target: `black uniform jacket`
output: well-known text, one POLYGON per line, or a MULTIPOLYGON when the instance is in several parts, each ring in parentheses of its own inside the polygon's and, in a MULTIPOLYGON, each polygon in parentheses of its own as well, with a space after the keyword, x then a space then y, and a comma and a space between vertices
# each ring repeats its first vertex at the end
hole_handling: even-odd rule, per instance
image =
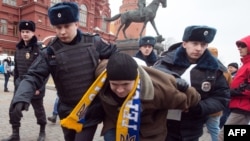
MULTIPOLYGON (((56 75, 58 74, 57 69, 65 69, 58 63, 64 63, 60 59, 53 57, 55 56, 53 50, 48 45, 46 53, 40 54, 35 61, 31 66, 29 70, 20 83, 19 87, 16 92, 16 94, 13 99, 13 104, 19 102, 23 102, 30 103, 32 97, 36 89, 41 87, 45 81, 47 77, 51 74, 54 78, 61 77, 56 75)), ((72 70, 64 75, 73 75, 78 77, 70 77, 60 76, 63 77, 68 78, 67 80, 59 82, 54 80, 55 84, 66 84, 72 85, 68 87, 73 88, 77 85, 77 89, 74 90, 70 93, 63 91, 64 87, 56 87, 58 91, 59 101, 59 108, 58 110, 60 118, 66 117, 73 109, 81 99, 85 92, 84 90, 78 90, 82 87, 79 85, 85 85, 85 83, 74 83, 76 79, 79 80, 84 79, 87 75, 82 75, 81 71, 86 71, 89 69, 82 70, 71 68, 66 68, 72 70), (74 95, 73 97, 72 92, 74 95)), ((117 49, 115 45, 106 43, 101 40, 100 36, 96 35, 93 39, 94 39, 94 44, 92 49, 97 52, 99 59, 107 59, 113 53, 117 52, 117 49)), ((68 48, 83 41, 82 34, 78 29, 77 35, 69 45, 67 45, 68 48)), ((82 47, 81 46, 78 48, 74 48, 79 51, 78 56, 83 55, 81 51, 82 47)), ((70 62, 73 63, 80 63, 84 69, 84 62, 87 60, 82 60, 79 62, 70 62)), ((87 73, 94 76, 94 71, 92 72, 87 73)), ((85 82, 91 84, 94 82, 85 82)), ((61 57, 67 57, 66 55, 61 57)), ((61 72, 58 73, 61 74, 61 72)), ((73 58, 68 58, 71 59, 73 58)))

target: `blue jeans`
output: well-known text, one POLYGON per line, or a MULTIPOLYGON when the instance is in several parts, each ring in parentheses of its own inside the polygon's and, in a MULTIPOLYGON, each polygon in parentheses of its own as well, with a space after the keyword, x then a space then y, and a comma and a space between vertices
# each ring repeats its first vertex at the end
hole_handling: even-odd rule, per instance
POLYGON ((108 130, 104 135, 104 141, 115 141, 116 139, 116 132, 115 128, 108 130))
POLYGON ((51 114, 55 115, 58 115, 58 104, 59 98, 58 97, 55 99, 53 113, 51 114))
POLYGON ((219 127, 220 121, 220 116, 209 116, 208 120, 206 121, 206 125, 207 129, 210 134, 212 141, 218 141, 218 137, 220 129, 219 127))

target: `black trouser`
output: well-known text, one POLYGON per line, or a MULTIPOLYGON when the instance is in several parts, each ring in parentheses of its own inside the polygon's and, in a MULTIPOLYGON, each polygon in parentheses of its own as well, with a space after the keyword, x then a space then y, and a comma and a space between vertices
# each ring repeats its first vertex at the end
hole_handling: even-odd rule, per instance
MULTIPOLYGON (((98 125, 103 119, 104 115, 101 103, 99 103, 97 98, 95 98, 95 99, 88 108, 89 111, 87 112, 85 117, 86 121, 85 128, 84 126, 82 131, 78 133, 74 130, 62 127, 62 128, 64 135, 64 140, 67 141, 92 141, 98 125)), ((63 119, 67 117, 74 108, 74 106, 70 106, 61 102, 59 96, 58 111, 58 112, 60 119, 63 119)))
POLYGON ((185 125, 189 124, 188 121, 180 121, 172 120, 168 120, 167 125, 168 132, 165 141, 199 141, 199 138, 202 136, 203 132, 203 127, 204 123, 200 122, 194 123, 192 122, 189 123, 191 124, 193 123, 193 126, 187 126, 184 128, 182 127, 183 122, 185 122, 185 125))
POLYGON ((97 125, 93 125, 95 126, 85 127, 81 132, 77 133, 76 132, 76 131, 62 127, 63 133, 64 133, 64 137, 65 141, 92 141, 97 128, 97 125))
MULTIPOLYGON (((44 107, 43 102, 43 98, 38 98, 40 99, 32 99, 31 102, 32 108, 33 106, 35 116, 37 120, 37 124, 42 125, 46 125, 47 121, 46 120, 46 116, 44 107)), ((11 123, 13 128, 18 127, 22 126, 21 125, 20 120, 21 122, 21 117, 16 115, 16 114, 13 113, 13 109, 14 110, 12 105, 11 104, 9 111, 10 121, 10 125, 11 123)))

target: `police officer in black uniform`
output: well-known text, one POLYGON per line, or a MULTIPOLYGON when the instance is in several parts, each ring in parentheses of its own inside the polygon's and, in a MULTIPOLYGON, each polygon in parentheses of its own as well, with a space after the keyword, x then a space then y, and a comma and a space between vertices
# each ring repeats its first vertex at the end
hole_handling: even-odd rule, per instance
POLYGON ((203 126, 210 115, 216 112, 223 111, 221 110, 225 109, 229 101, 229 95, 230 93, 228 84, 223 74, 224 66, 215 58, 210 53, 207 48, 208 44, 212 42, 214 38, 216 33, 216 29, 208 26, 198 25, 192 25, 187 27, 186 26, 183 36, 183 42, 175 44, 169 48, 169 51, 165 52, 163 57, 158 60, 153 67, 162 71, 169 73, 173 75, 177 78, 177 82, 178 81, 186 80, 182 83, 187 83, 192 86, 200 93, 201 97, 201 101, 195 106, 190 108, 186 111, 181 113, 180 117, 173 119, 167 119, 167 125, 168 133, 165 141, 198 141, 203 132, 203 126))
POLYGON ((156 53, 154 51, 154 47, 156 43, 156 39, 154 37, 150 36, 145 36, 141 38, 140 37, 139 44, 139 49, 137 53, 136 51, 135 57, 140 59, 144 61, 147 65, 148 66, 152 66, 157 61, 158 57, 156 53))
MULTIPOLYGON (((42 51, 42 47, 38 45, 37 38, 34 33, 36 28, 34 21, 22 20, 19 24, 19 30, 21 34, 21 40, 16 46, 15 58, 14 81, 15 89, 14 96, 16 93, 16 91, 20 85, 21 80, 23 79, 32 63, 34 63, 34 61, 42 51)), ((44 81, 44 82, 31 93, 30 92, 31 99, 29 100, 31 104, 33 107, 35 115, 37 119, 37 124, 41 125, 40 126, 40 131, 39 136, 37 140, 39 141, 43 141, 45 140, 45 136, 46 118, 45 110, 43 104, 43 100, 45 93, 45 85, 47 81, 44 81)), ((9 111, 10 123, 12 125, 12 129, 13 133, 12 134, 9 138, 1 140, 4 141, 18 141, 20 140, 19 131, 20 125, 20 121, 22 117, 22 114, 16 114, 15 109, 15 107, 18 107, 18 104, 14 104, 12 99, 9 111)), ((47 80, 47 76, 46 79, 44 80, 47 80)), ((24 107, 27 108, 29 107, 24 107)))
MULTIPOLYGON (((16 113, 21 113, 25 106, 29 104, 32 94, 38 87, 42 86, 46 78, 51 74, 57 89, 59 99, 58 108, 59 119, 67 117, 78 103, 95 79, 95 69, 100 59, 108 59, 113 53, 117 52, 116 46, 103 41, 99 35, 92 35, 83 33, 78 29, 79 21, 79 8, 76 2, 60 2, 49 8, 48 15, 51 23, 54 27, 56 32, 56 36, 47 48, 46 54, 39 56, 31 66, 28 73, 22 81, 19 88, 17 90, 13 102, 16 105, 21 105, 21 109, 15 106, 16 113)), ((103 116, 101 113, 103 112, 100 104, 97 98, 95 99, 88 108, 85 121, 84 127, 82 131, 78 132, 74 130, 62 127, 65 141, 90 141, 92 140, 98 124, 102 121, 103 116)))

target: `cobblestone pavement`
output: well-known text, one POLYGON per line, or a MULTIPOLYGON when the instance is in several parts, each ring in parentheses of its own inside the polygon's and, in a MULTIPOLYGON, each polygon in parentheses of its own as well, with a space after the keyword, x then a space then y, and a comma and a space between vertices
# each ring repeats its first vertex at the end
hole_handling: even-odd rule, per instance
MULTIPOLYGON (((12 130, 11 131, 11 126, 9 123, 9 118, 8 113, 9 105, 13 95, 13 88, 14 90, 12 78, 10 80, 8 85, 10 92, 3 92, 3 82, 4 84, 3 74, 0 74, 0 140, 7 137, 11 134, 12 130)), ((36 124, 36 119, 33 112, 33 108, 29 106, 29 111, 25 112, 23 112, 23 117, 21 121, 20 133, 21 141, 36 141, 37 138, 39 133, 39 125, 36 124)), ((58 119, 56 124, 53 124, 48 121, 48 123, 46 127, 46 141, 63 141, 63 135, 58 119)), ((47 83, 46 95, 44 99, 44 104, 46 112, 46 115, 49 116, 52 114, 54 101, 56 97, 56 92, 53 85, 53 81, 49 80, 48 85, 47 83)), ((103 141, 103 139, 100 135, 101 125, 99 125, 98 129, 95 136, 94 141, 103 141)), ((210 139, 209 134, 205 131, 204 130, 204 134, 200 140, 201 141, 209 141, 210 139)))

